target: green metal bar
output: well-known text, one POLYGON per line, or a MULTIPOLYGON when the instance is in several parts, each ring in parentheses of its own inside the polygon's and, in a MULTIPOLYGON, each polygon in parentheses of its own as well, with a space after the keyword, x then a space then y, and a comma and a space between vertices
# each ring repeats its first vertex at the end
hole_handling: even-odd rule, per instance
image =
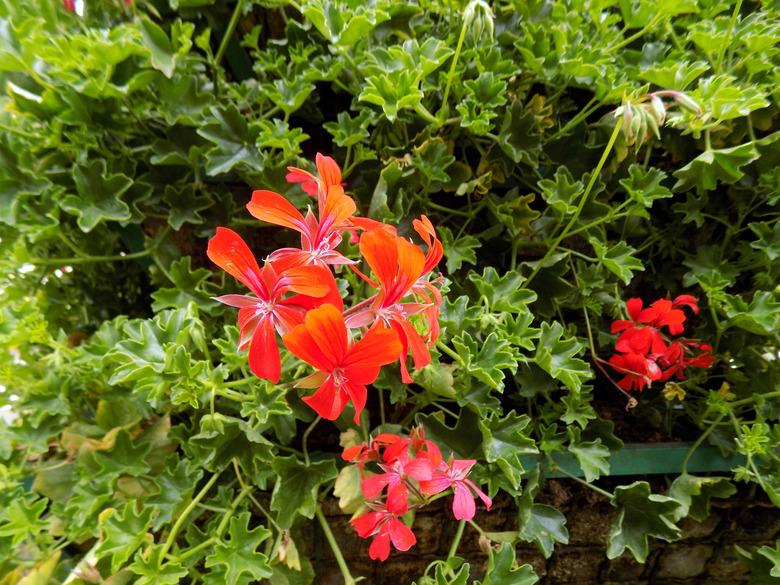
MULTIPOLYGON (((669 474, 679 474, 682 469, 682 464, 692 444, 679 442, 675 443, 627 444, 619 451, 612 451, 609 461, 610 467, 610 476, 669 474)), ((688 464, 688 473, 715 472, 728 471, 739 465, 744 465, 747 458, 738 454, 724 457, 716 447, 708 446, 700 446, 693 454, 688 464)), ((579 478, 584 476, 575 456, 569 453, 556 453, 553 457, 556 466, 579 478)), ((549 468, 543 456, 521 456, 521 462, 526 469, 531 469, 541 462, 545 477, 555 478, 566 477, 563 473, 549 468)))

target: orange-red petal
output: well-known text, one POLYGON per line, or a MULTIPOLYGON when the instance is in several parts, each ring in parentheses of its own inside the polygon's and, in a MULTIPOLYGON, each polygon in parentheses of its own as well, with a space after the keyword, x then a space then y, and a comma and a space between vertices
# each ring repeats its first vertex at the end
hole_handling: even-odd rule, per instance
POLYGON ((272 224, 290 228, 303 233, 307 230, 303 216, 289 201, 279 194, 272 191, 264 190, 258 190, 253 192, 251 201, 245 206, 251 215, 258 219, 272 224))
POLYGON ((260 268, 253 254, 242 238, 230 228, 218 227, 215 235, 208 241, 207 255, 214 263, 237 279, 250 289, 260 298, 266 300, 268 299, 268 293, 260 278, 260 268))
POLYGON ((249 362, 250 368, 255 375, 261 378, 266 379, 274 383, 278 383, 280 376, 280 358, 274 326, 270 318, 265 318, 259 322, 251 341, 249 355, 249 362))

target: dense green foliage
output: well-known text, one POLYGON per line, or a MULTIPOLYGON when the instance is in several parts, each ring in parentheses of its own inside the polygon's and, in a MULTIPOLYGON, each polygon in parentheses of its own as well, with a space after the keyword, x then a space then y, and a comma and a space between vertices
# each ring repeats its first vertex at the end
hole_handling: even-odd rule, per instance
MULTIPOLYGON (((404 386, 396 369, 384 370, 370 395, 363 430, 407 430, 416 420, 446 452, 479 461, 477 474, 492 495, 509 493, 521 511, 516 534, 503 540, 536 542, 545 555, 569 539, 561 512, 533 501, 541 479, 519 456, 569 451, 577 457, 588 483, 608 474, 610 451, 647 436, 706 441, 747 458, 728 478, 679 475, 667 494, 653 494, 642 480, 602 493, 617 508, 607 555, 648 556, 648 537, 676 540, 681 518, 706 516, 710 497, 729 497, 735 481, 757 483, 780 507, 780 290, 780 133, 775 132, 780 101, 779 14, 768 2, 628 1, 469 2, 447 1, 251 0, 89 1, 83 19, 53 0, 0 0, 0 74, 5 88, 0 119, 0 406, 8 424, 0 425, 0 578, 3 583, 126 583, 310 583, 316 571, 296 544, 334 486, 343 506, 355 510, 357 477, 341 473, 337 429, 328 423, 304 433, 314 417, 290 385, 297 367, 290 356, 280 386, 252 377, 238 345, 234 313, 209 298, 239 288, 205 258, 206 241, 220 224, 240 231, 260 258, 287 242, 287 234, 250 218, 244 209, 253 188, 274 189, 304 207, 307 195, 284 182, 285 168, 322 151, 338 159, 361 214, 397 224, 409 236, 411 217, 428 214, 445 246, 446 296, 435 360, 404 386), (633 410, 599 364, 611 354, 610 322, 622 316, 627 297, 653 298, 697 295, 703 311, 690 321, 690 336, 710 342, 719 361, 676 385, 656 385, 640 394, 633 410)), ((487 584, 535 582, 530 566, 517 568, 511 545, 491 551, 487 584)), ((453 557, 428 572, 439 583, 467 583, 469 567, 453 557)), ((753 565, 780 575, 778 550, 765 547, 750 554, 753 565)), ((350 416, 343 416, 338 430, 355 434, 350 416)))

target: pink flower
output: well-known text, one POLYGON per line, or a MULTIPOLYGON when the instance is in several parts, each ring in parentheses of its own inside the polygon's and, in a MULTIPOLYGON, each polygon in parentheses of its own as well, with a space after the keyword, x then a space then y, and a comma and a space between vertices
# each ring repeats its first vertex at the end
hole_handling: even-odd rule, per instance
POLYGON ((420 482, 420 491, 426 495, 434 495, 452 487, 454 492, 454 496, 452 508, 454 517, 459 520, 471 520, 476 512, 473 491, 482 501, 489 511, 493 501, 483 492, 467 477, 469 472, 476 462, 475 460, 453 460, 448 464, 442 463, 442 470, 435 472, 430 480, 420 482))
POLYGON ((367 477, 361 481, 361 490, 367 499, 375 498, 387 487, 387 508, 391 513, 402 514, 408 511, 408 499, 409 495, 407 485, 408 477, 421 482, 431 479, 435 470, 435 466, 429 459, 422 457, 410 460, 407 450, 401 452, 395 460, 386 464, 378 464, 385 473, 367 477))
POLYGON ((391 512, 385 509, 371 512, 351 520, 352 524, 361 538, 375 537, 369 548, 369 555, 371 559, 383 561, 389 557, 391 541, 395 549, 402 551, 408 551, 416 542, 416 538, 413 532, 391 512))

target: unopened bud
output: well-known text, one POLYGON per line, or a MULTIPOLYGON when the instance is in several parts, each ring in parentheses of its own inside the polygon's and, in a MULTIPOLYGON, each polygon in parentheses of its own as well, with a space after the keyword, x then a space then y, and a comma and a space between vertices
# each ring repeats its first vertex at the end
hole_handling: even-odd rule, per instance
POLYGON ((468 31, 470 38, 475 42, 481 39, 484 32, 488 39, 492 39, 494 34, 494 17, 491 7, 483 0, 472 0, 465 9, 463 14, 464 24, 468 31))

